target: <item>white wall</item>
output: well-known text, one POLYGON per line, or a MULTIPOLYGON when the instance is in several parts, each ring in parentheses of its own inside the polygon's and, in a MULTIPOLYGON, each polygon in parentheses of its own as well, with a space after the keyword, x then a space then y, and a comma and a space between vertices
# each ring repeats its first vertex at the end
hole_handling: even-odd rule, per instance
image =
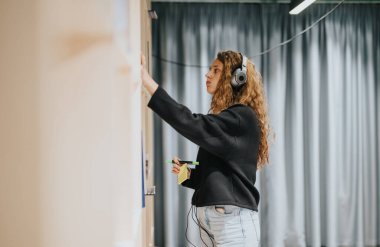
POLYGON ((113 1, 33 0, 2 0, 0 4, 0 220, 0 246, 12 247, 35 246, 49 247, 90 246, 141 246, 141 111, 141 93, 139 83, 140 27, 140 1, 117 0, 113 1))

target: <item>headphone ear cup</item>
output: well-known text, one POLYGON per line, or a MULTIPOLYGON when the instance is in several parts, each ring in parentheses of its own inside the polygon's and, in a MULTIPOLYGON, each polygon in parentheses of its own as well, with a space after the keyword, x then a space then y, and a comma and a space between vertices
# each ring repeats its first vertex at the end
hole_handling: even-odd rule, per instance
POLYGON ((237 83, 236 78, 237 70, 235 70, 231 76, 231 84, 233 88, 239 87, 238 86, 238 81, 237 83))
POLYGON ((247 76, 246 71, 244 68, 243 70, 239 68, 237 69, 236 69, 232 75, 231 80, 231 85, 235 88, 239 87, 245 84, 247 80, 247 76))

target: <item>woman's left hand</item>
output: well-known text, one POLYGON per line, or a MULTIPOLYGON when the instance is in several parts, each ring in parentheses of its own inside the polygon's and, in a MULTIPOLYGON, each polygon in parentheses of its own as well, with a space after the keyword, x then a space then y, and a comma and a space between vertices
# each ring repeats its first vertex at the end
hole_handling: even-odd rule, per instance
MULTIPOLYGON (((177 175, 179 174, 180 170, 180 169, 183 164, 182 165, 179 161, 180 159, 176 156, 173 158, 174 164, 172 168, 172 173, 173 173, 177 175)), ((189 180, 191 173, 191 169, 189 168, 187 168, 188 172, 187 177, 189 180)))

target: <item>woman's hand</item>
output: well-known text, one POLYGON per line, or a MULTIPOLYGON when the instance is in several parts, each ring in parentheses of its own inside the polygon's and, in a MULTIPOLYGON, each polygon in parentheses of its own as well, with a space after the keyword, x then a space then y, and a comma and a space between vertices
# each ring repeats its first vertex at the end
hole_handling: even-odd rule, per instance
POLYGON ((141 54, 141 78, 143 86, 144 86, 151 96, 152 96, 157 89, 158 87, 158 85, 152 78, 149 74, 145 67, 146 65, 146 63, 145 56, 141 54))
POLYGON ((172 172, 173 173, 177 175, 178 175, 180 168, 182 165, 181 163, 180 165, 179 159, 178 157, 174 157, 173 160, 175 164, 173 165, 172 172))
MULTIPOLYGON (((184 164, 182 164, 178 161, 181 160, 177 157, 174 157, 173 160, 175 164, 174 164, 172 169, 172 173, 178 175, 178 174, 180 170, 180 167, 184 164)), ((188 168, 188 180, 190 177, 191 171, 192 170, 188 168)))

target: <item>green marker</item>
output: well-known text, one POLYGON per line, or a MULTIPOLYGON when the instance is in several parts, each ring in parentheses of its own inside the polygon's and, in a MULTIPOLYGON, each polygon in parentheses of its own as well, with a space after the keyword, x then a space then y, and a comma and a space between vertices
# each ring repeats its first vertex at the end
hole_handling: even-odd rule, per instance
MULTIPOLYGON (((199 165, 199 162, 195 161, 189 161, 183 160, 179 160, 179 163, 182 164, 198 165, 199 165)), ((175 164, 174 160, 168 160, 167 163, 171 164, 175 164)))

